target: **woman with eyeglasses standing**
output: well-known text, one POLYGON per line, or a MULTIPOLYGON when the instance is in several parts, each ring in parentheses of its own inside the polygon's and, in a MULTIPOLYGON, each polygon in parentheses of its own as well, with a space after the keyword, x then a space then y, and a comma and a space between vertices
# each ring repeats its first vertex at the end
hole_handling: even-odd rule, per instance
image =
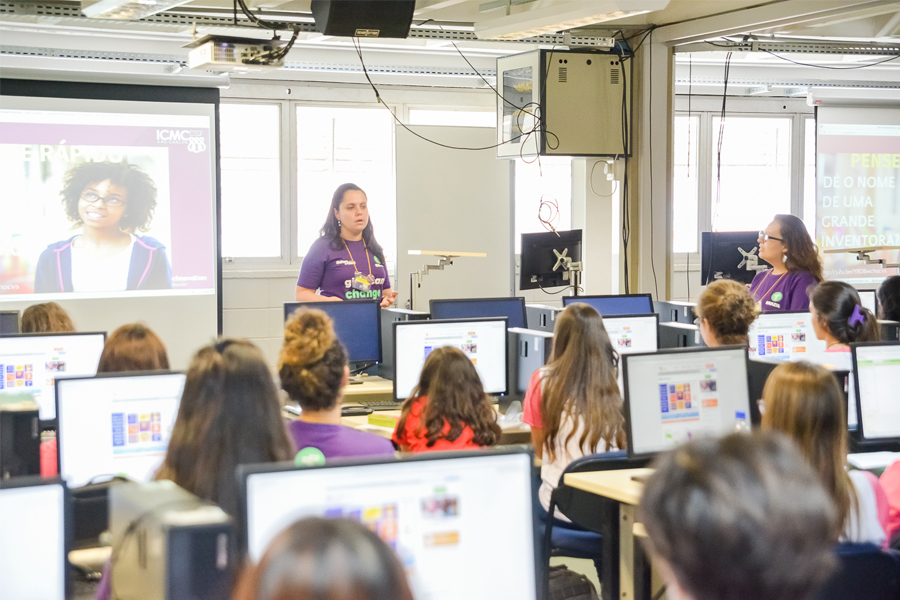
POLYGON ((125 162, 87 162, 71 168, 66 174, 61 197, 68 219, 82 232, 70 238, 50 245, 41 253, 36 270, 34 293, 73 292, 100 292, 172 288, 171 270, 164 245, 152 237, 136 235, 137 231, 148 231, 156 205, 157 189, 150 177, 135 166, 125 162))
POLYGON ((765 229, 759 232, 759 256, 774 267, 769 270, 758 273, 750 285, 750 292, 756 304, 757 309, 762 312, 777 312, 801 310, 808 310, 810 290, 823 279, 822 267, 817 248, 810 237, 803 222, 793 215, 778 214, 765 229))

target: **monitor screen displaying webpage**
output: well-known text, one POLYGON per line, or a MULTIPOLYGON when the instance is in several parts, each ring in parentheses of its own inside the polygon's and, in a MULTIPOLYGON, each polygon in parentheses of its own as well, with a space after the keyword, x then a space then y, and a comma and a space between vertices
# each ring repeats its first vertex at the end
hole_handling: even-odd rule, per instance
POLYGON ((60 482, 35 485, 10 487, 0 487, 0 570, 0 595, 9 599, 66 600, 66 583, 65 570, 67 566, 65 541, 65 488, 60 482))
POLYGON ((620 355, 620 365, 618 371, 618 382, 620 393, 624 394, 624 373, 621 364, 621 356, 626 354, 655 352, 658 348, 658 315, 654 314, 602 318, 613 348, 620 355))
POLYGON ((395 367, 394 396, 398 401, 407 398, 416 386, 426 358, 434 349, 445 346, 454 346, 460 349, 471 359, 482 382, 485 392, 489 394, 505 394, 507 390, 508 340, 506 319, 482 319, 463 321, 415 321, 394 323, 394 361, 395 367))
POLYGON ((900 393, 897 386, 900 381, 900 343, 887 343, 883 344, 861 345, 853 347, 854 359, 854 376, 856 380, 859 428, 861 438, 868 441, 900 440, 900 393))
POLYGON ((810 312, 783 312, 779 313, 761 313, 751 325, 749 332, 749 352, 751 357, 761 357, 791 361, 798 360, 821 360, 821 355, 825 353, 826 345, 824 341, 817 339, 812 323, 812 318, 810 312))
POLYGON ((0 337, 0 396, 22 394, 29 394, 39 406, 41 420, 51 420, 56 418, 55 401, 55 384, 59 378, 77 376, 91 376, 95 374, 105 343, 105 333, 73 333, 69 334, 25 334, 8 337, 0 337))
POLYGON ((273 537, 297 520, 306 517, 346 518, 360 522, 375 532, 395 551, 406 573, 416 598, 432 600, 495 600, 501 598, 534 599, 536 592, 531 470, 533 460, 530 453, 472 453, 468 456, 435 457, 372 464, 269 471, 245 475, 247 549, 250 560, 259 561, 273 537))
POLYGON ((750 413, 746 350, 740 346, 711 349, 670 351, 655 354, 627 355, 623 356, 625 375, 625 415, 628 428, 629 454, 637 456, 645 456, 671 449, 682 443, 701 436, 720 436, 739 428, 750 431, 750 413))
POLYGON ((57 438, 60 475, 73 487, 83 486, 95 479, 107 479, 116 475, 124 475, 136 481, 151 481, 163 461, 176 419, 186 375, 179 373, 147 375, 101 376, 95 378, 66 380, 58 382, 57 391, 59 412, 57 438))

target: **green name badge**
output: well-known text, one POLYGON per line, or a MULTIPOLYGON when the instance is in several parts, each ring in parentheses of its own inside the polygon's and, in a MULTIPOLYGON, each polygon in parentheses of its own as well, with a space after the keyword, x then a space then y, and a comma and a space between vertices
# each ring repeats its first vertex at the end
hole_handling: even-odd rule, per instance
POLYGON ((294 462, 297 467, 306 467, 324 465, 326 461, 324 454, 319 449, 312 447, 307 447, 299 451, 295 456, 294 462))
POLYGON ((783 296, 784 295, 780 292, 775 292, 771 297, 773 301, 777 302, 782 300, 783 296))

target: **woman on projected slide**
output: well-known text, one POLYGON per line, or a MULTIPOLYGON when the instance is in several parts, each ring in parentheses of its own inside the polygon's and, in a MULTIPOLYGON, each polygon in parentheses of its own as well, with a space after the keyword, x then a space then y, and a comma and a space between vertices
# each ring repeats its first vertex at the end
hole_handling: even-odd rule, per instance
POLYGON ((107 292, 172 288, 171 268, 163 245, 152 237, 135 235, 135 231, 148 231, 156 203, 157 190, 152 180, 135 166, 124 162, 88 162, 72 167, 66 174, 61 197, 68 219, 83 230, 80 234, 48 246, 40 255, 35 276, 35 293, 82 292, 107 292))

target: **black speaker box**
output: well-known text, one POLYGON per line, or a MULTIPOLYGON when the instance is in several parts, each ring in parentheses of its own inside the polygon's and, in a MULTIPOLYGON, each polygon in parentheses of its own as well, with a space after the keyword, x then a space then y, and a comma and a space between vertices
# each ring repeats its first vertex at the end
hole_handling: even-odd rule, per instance
POLYGON ((415 7, 415 0, 312 0, 311 9, 317 30, 326 35, 356 37, 407 38, 409 33, 415 7))

